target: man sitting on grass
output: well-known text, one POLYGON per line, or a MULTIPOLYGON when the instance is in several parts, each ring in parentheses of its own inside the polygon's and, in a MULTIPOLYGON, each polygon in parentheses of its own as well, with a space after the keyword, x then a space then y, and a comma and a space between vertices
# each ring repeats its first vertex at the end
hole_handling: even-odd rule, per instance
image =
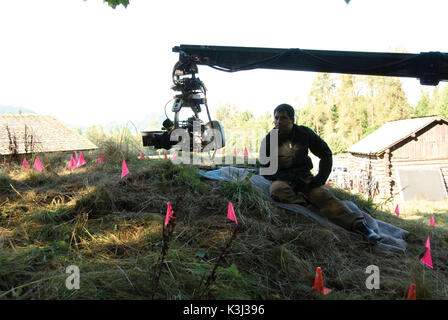
POLYGON ((341 201, 334 196, 324 185, 330 174, 332 166, 332 153, 326 142, 317 135, 314 131, 307 127, 294 124, 294 110, 289 104, 281 104, 274 109, 274 119, 275 129, 278 129, 278 146, 270 146, 270 131, 261 144, 260 152, 265 151, 267 157, 270 157, 270 150, 274 147, 278 148, 278 171, 271 175, 262 175, 267 179, 272 181, 270 188, 270 194, 273 200, 281 202, 306 206, 310 204, 319 209, 319 214, 327 218, 332 222, 350 231, 360 234, 365 241, 376 244, 382 238, 368 226, 362 213, 352 211, 341 201), (314 176, 309 171, 314 167, 308 154, 308 150, 320 158, 318 175, 314 176))

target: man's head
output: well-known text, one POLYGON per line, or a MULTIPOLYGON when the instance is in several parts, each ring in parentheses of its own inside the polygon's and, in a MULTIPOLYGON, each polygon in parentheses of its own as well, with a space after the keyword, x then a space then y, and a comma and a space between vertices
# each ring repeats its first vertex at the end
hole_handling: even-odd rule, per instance
POLYGON ((286 134, 290 132, 292 130, 294 122, 294 111, 293 107, 287 104, 281 104, 274 109, 274 120, 275 128, 278 129, 281 134, 286 134))

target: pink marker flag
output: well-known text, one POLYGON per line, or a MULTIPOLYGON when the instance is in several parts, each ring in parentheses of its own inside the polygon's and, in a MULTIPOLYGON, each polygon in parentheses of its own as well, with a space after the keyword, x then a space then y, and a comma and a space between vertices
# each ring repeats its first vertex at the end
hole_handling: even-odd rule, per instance
POLYGON ((70 162, 67 168, 69 169, 67 170, 71 170, 75 168, 75 161, 72 155, 71 154, 70 161, 70 162))
POLYGON ((78 167, 78 161, 79 163, 78 155, 76 151, 74 151, 74 157, 73 164, 71 169, 74 169, 78 167))
POLYGON ((24 159, 23 158, 22 167, 26 169, 30 169, 30 164, 27 162, 26 157, 24 159))
POLYGON ((125 161, 125 159, 123 159, 122 167, 122 171, 121 178, 122 178, 128 174, 129 174, 129 171, 125 161))
POLYGON ((235 149, 234 147, 233 154, 236 158, 237 154, 236 147, 235 149))
POLYGON ((421 262, 426 265, 432 269, 433 269, 432 259, 431 258, 430 249, 427 249, 425 253, 425 254, 422 259, 420 259, 421 262))
POLYGON ((237 224, 238 224, 235 214, 233 206, 231 202, 229 202, 228 207, 228 211, 227 218, 233 221, 237 224))
POLYGON ((173 151, 172 160, 174 161, 176 157, 175 151, 174 153, 173 151))
POLYGON ((86 162, 83 156, 83 154, 84 153, 80 152, 80 155, 78 159, 77 166, 77 167, 81 167, 82 165, 86 164, 86 162))
POLYGON ((249 156, 247 148, 245 146, 244 150, 244 154, 243 152, 244 157, 248 157, 249 156))
POLYGON ((395 212, 398 218, 399 215, 399 207, 397 203, 395 210, 395 212))
POLYGON ((435 227, 435 221, 433 216, 431 216, 430 220, 430 224, 435 227))
POLYGON ((144 157, 143 152, 140 152, 140 159, 142 159, 143 161, 144 157))
POLYGON ((222 154, 222 153, 221 149, 217 149, 216 155, 221 156, 222 154))
POLYGON ((43 168, 43 166, 38 156, 37 156, 33 165, 33 168, 41 172, 42 172, 43 168))
POLYGON ((104 163, 104 155, 101 154, 101 155, 96 159, 97 163, 102 164, 104 163))
POLYGON ((165 226, 167 226, 167 224, 168 224, 170 220, 175 218, 174 216, 174 212, 169 201, 167 203, 167 210, 165 220, 165 226))
POLYGON ((430 249, 430 238, 428 235, 427 238, 425 245, 425 248, 430 249))

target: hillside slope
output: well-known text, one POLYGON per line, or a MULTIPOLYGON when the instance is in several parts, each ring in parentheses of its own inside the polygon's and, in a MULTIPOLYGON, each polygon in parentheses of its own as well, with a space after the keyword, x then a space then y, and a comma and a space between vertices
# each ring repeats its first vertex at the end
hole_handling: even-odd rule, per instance
POLYGON ((448 269, 448 224, 446 204, 429 212, 402 213, 399 218, 392 214, 376 210, 373 204, 360 198, 335 190, 340 196, 349 198, 376 217, 410 231, 407 254, 387 257, 375 254, 370 246, 355 240, 343 232, 319 225, 306 218, 272 206, 268 199, 258 193, 245 181, 234 183, 205 180, 198 175, 196 168, 186 165, 174 165, 168 160, 126 159, 130 174, 121 179, 121 161, 107 161, 103 166, 95 162, 96 154, 85 155, 88 164, 71 172, 66 169, 69 157, 62 155, 40 158, 46 167, 43 172, 21 170, 19 166, 2 169, 0 175, 0 299, 283 299, 405 299, 411 282, 417 285, 417 299, 447 299, 448 269), (162 231, 168 200, 172 205, 176 216, 174 229, 159 280, 155 280, 160 264, 159 260, 163 245, 162 231), (205 288, 204 284, 232 235, 235 224, 226 218, 229 200, 233 203, 240 228, 222 259, 209 286, 205 288), (322 268, 325 286, 334 290, 325 296, 311 290, 317 266, 322 268), (366 288, 366 268, 371 265, 379 266, 380 274, 380 289, 366 288), (81 275, 79 289, 69 290, 66 286, 68 266, 78 266, 81 275), (419 262, 428 234, 431 238, 431 253, 434 265, 433 271, 419 262), (430 227, 429 218, 433 214, 438 227, 430 227))

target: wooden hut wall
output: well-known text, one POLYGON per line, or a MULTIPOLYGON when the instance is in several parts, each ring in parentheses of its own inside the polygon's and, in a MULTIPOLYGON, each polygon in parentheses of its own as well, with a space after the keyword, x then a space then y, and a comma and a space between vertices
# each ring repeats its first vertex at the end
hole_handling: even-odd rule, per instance
POLYGON ((448 124, 445 120, 436 121, 419 131, 388 149, 383 153, 374 155, 360 154, 351 154, 350 163, 350 171, 355 174, 361 170, 370 171, 371 175, 378 181, 380 194, 387 197, 395 194, 399 191, 395 175, 395 169, 410 167, 436 167, 440 168, 445 182, 445 186, 448 186, 448 124))
MULTIPOLYGON (((448 186, 448 125, 444 120, 429 125, 412 136, 395 145, 392 149, 391 154, 391 163, 392 169, 396 169, 410 167, 435 167, 440 168, 445 182, 445 186, 448 186)), ((394 193, 398 191, 395 183, 394 188, 394 193)), ((393 179, 395 182, 394 172, 396 171, 392 170, 393 179)))
POLYGON ((439 122, 435 122, 421 130, 412 136, 400 142, 393 146, 391 160, 391 162, 417 160, 439 160, 448 159, 448 124, 443 121, 439 122))
POLYGON ((378 183, 378 187, 380 195, 386 195, 388 188, 390 188, 390 183, 387 178, 387 164, 385 163, 384 154, 379 156, 375 155, 355 154, 350 157, 350 165, 349 170, 352 177, 358 174, 363 171, 366 171, 378 183))

